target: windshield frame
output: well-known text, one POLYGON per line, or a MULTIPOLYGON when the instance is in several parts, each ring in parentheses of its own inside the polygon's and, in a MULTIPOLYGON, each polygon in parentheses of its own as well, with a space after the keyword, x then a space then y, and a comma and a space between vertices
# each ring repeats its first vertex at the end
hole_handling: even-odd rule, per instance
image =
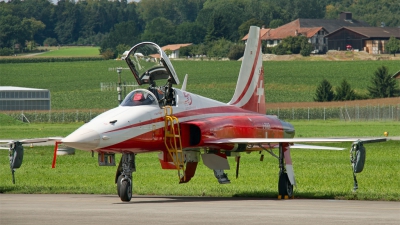
POLYGON ((135 89, 128 94, 121 103, 120 106, 127 107, 131 107, 148 105, 151 106, 149 105, 159 106, 158 100, 154 94, 148 90, 144 89, 135 89), (142 92, 144 97, 142 100, 133 100, 135 93, 137 93, 138 92, 142 92))
POLYGON ((172 79, 172 84, 179 84, 179 80, 177 75, 168 57, 164 51, 156 44, 152 42, 142 42, 132 47, 129 52, 125 58, 125 60, 134 76, 138 84, 141 85, 146 82, 142 78, 145 73, 152 70, 155 66, 149 68, 142 72, 137 70, 140 69, 139 59, 137 58, 151 59, 160 63, 158 66, 164 67, 166 72, 172 79), (156 54, 152 53, 153 54, 143 54, 143 52, 140 52, 143 47, 144 50, 147 46, 149 50, 152 48, 158 52, 156 54))

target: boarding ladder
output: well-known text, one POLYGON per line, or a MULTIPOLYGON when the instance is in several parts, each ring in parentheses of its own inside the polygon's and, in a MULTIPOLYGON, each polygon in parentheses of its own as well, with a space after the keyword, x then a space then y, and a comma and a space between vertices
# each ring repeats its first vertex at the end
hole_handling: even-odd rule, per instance
POLYGON ((182 144, 181 140, 179 123, 178 118, 172 115, 173 111, 171 106, 164 106, 165 120, 165 135, 164 142, 169 155, 172 159, 175 166, 178 171, 179 180, 184 181, 186 180, 185 173, 185 166, 184 155, 182 149, 182 144))

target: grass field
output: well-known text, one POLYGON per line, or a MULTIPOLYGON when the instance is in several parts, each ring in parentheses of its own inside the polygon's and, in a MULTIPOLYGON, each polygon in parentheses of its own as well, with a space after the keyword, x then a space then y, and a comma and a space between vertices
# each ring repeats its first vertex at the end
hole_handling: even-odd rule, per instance
POLYGON ((38 57, 72 57, 70 56, 77 57, 85 57, 96 56, 100 56, 99 47, 92 47, 88 46, 78 47, 67 47, 69 46, 65 47, 52 48, 48 51, 41 54, 35 55, 38 57))
MULTIPOLYGON (((117 72, 112 68, 121 67, 127 68, 125 61, 115 60, 106 61, 80 62, 0 64, 1 74, 0 79, 0 86, 15 86, 50 89, 52 98, 52 109, 87 109, 110 108, 118 104, 116 90, 100 92, 100 82, 118 82, 117 72)), ((365 93, 375 70, 382 65, 388 66, 390 74, 398 71, 398 61, 356 61, 322 62, 276 61, 264 61, 266 102, 312 102, 317 86, 323 78, 328 79, 333 86, 338 86, 344 77, 358 93, 365 93)), ((241 62, 235 61, 172 61, 181 82, 185 74, 189 74, 187 89, 188 91, 224 102, 228 102, 232 97, 236 84, 241 62)), ((123 70, 121 76, 123 81, 131 82, 135 80, 128 70, 123 70)))
MULTIPOLYGON (((366 145, 367 153, 367 161, 363 172, 358 175, 359 191, 352 193, 353 182, 348 151, 291 150, 297 185, 295 192, 296 198, 328 198, 343 199, 400 200, 400 184, 398 179, 400 170, 400 145, 398 141, 391 141, 366 145)), ((137 155, 137 171, 134 175, 134 193, 149 195, 213 196, 244 196, 277 197, 278 167, 277 160, 267 154, 263 162, 258 161, 260 156, 256 153, 248 154, 242 154, 240 174, 239 180, 234 178, 235 163, 233 158, 228 158, 232 169, 227 171, 232 182, 230 185, 219 185, 210 170, 200 163, 194 178, 188 184, 178 184, 177 171, 161 170, 156 153, 137 155)), ((51 169, 53 146, 35 146, 31 148, 27 145, 24 157, 24 164, 16 173, 16 184, 12 185, 8 162, 7 151, 0 151, 0 193, 75 193, 116 194, 114 179, 116 167, 98 167, 97 162, 97 156, 91 158, 91 153, 77 150, 74 156, 58 156, 56 169, 51 169)), ((356 122, 326 121, 292 121, 298 135, 303 137, 326 136, 336 137, 341 136, 359 137, 364 136, 382 136, 384 131, 388 131, 391 136, 400 136, 400 122, 356 122)), ((51 136, 66 136, 83 123, 61 124, 25 124, 2 115, 0 119, 0 139, 44 137, 51 136)), ((351 143, 329 143, 330 146, 350 148, 351 143)))

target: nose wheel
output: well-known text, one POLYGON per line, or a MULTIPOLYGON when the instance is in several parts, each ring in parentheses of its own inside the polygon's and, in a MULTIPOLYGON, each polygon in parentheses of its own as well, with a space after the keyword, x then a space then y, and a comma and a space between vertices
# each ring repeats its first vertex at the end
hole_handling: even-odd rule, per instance
POLYGON ((131 200, 132 196, 132 183, 130 179, 124 178, 126 179, 121 180, 121 182, 119 190, 119 194, 121 201, 125 202, 129 202, 131 200))
POLYGON ((135 154, 131 153, 127 154, 128 153, 123 153, 122 157, 117 170, 117 177, 116 181, 117 187, 117 191, 118 195, 123 202, 127 202, 131 201, 132 197, 133 182, 132 181, 132 172, 136 171, 135 162, 135 154))

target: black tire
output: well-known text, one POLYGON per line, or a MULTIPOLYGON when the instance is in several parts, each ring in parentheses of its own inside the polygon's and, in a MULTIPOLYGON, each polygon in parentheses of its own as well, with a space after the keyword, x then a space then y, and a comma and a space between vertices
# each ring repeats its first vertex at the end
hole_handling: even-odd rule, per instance
POLYGON ((123 180, 125 181, 122 181, 120 189, 120 199, 124 202, 129 202, 131 200, 132 196, 132 188, 129 181, 127 180, 123 180))
POLYGON ((117 192, 119 197, 120 197, 121 183, 122 178, 123 180, 123 175, 122 174, 118 176, 117 181, 117 192))
POLYGON ((290 182, 287 173, 280 173, 279 177, 278 188, 279 195, 283 196, 283 197, 287 195, 290 198, 294 197, 293 196, 293 186, 290 182))

